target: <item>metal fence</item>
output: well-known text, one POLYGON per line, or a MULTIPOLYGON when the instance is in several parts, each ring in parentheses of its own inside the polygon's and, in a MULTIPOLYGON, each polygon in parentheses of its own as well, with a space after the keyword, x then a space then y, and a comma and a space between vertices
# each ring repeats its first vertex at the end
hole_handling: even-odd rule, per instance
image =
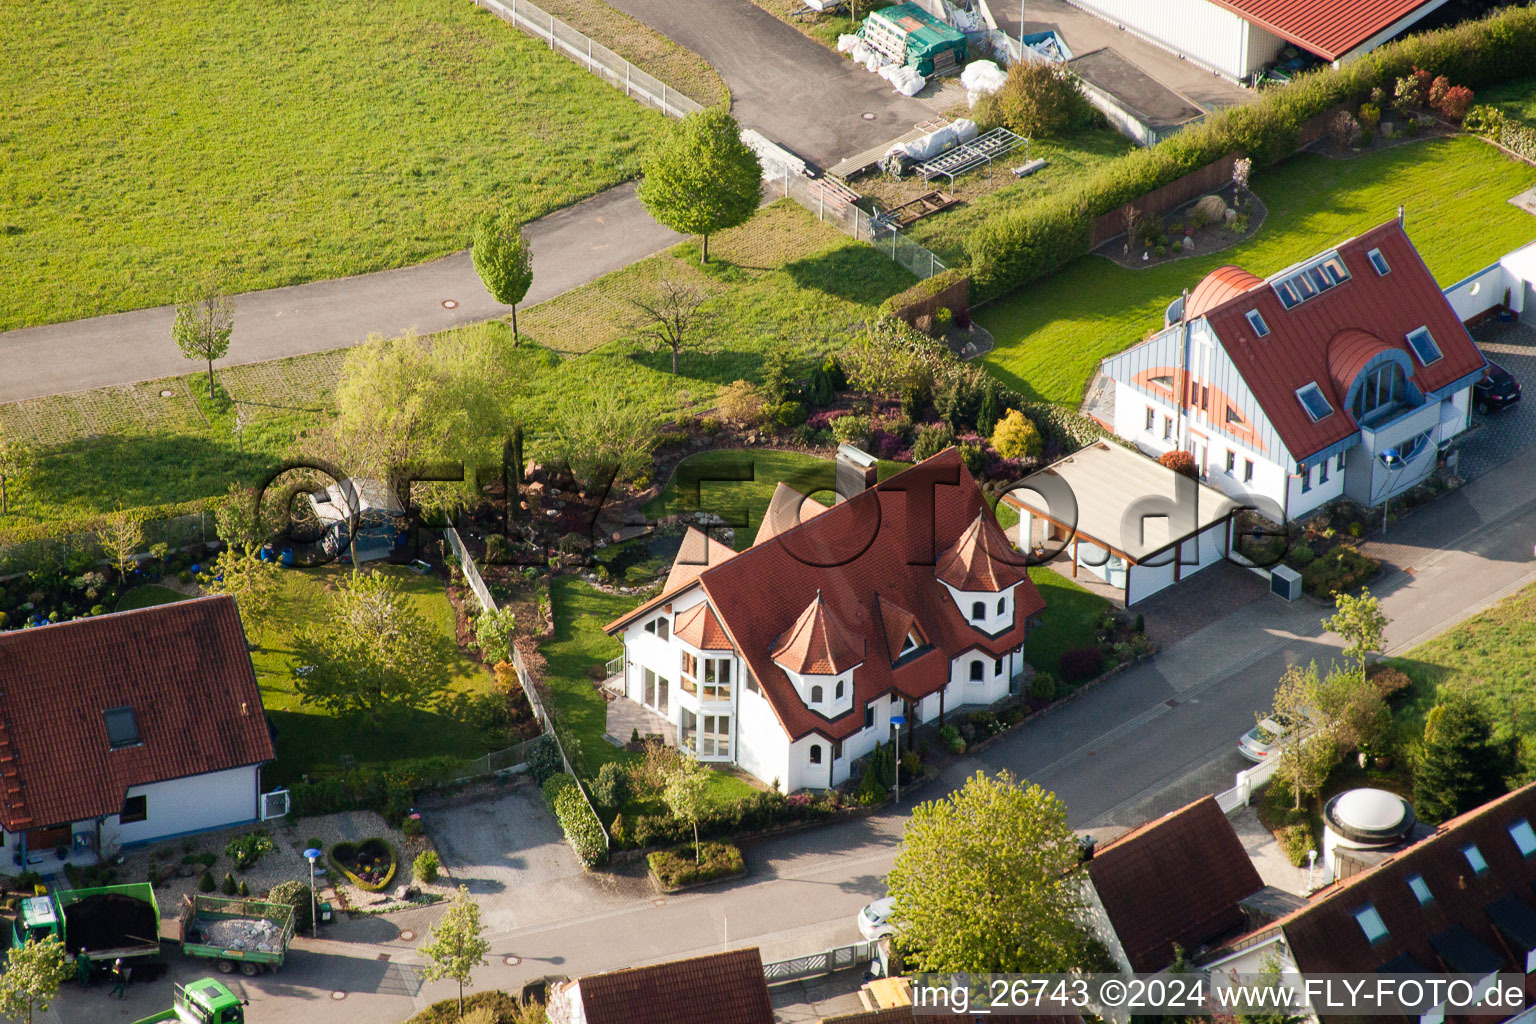
POLYGON ((560 754, 564 770, 571 775, 598 825, 604 840, 605 850, 611 851, 611 839, 579 774, 575 771, 553 720, 544 706, 529 674, 520 650, 513 647, 513 664, 535 715, 545 730, 545 734, 553 739, 560 754))
POLYGON ((467 760, 464 764, 452 773, 446 773, 443 777, 426 781, 440 785, 452 785, 493 776, 507 774, 524 769, 527 761, 527 752, 535 738, 467 760))
POLYGON ((482 611, 495 610, 497 606, 474 561, 467 551, 462 539, 455 528, 451 526, 443 529, 455 556, 459 561, 464 576, 481 607, 482 611))
POLYGON ((477 5, 494 13, 514 26, 547 43, 551 50, 563 54, 633 98, 672 117, 680 118, 703 108, 699 103, 637 67, 622 57, 527 0, 474 0, 477 5))
POLYGON ((879 954, 879 941, 867 941, 851 945, 837 947, 806 956, 763 964, 765 980, 770 984, 778 984, 826 974, 842 969, 854 967, 877 958, 879 954))
MULTIPOLYGON (((0 539, 0 574, 24 571, 51 561, 65 562, 82 552, 94 562, 106 559, 108 554, 103 545, 100 530, 83 530, 58 536, 13 540, 0 539)), ((194 513, 165 519, 147 521, 142 524, 143 536, 138 557, 141 562, 148 557, 149 548, 158 543, 166 543, 173 551, 214 539, 213 516, 206 513, 194 513)))

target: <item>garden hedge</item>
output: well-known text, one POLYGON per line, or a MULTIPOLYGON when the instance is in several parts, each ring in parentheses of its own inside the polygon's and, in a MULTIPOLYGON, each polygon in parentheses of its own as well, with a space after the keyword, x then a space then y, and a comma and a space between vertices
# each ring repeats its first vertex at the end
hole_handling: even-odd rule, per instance
POLYGON ((701 842, 699 859, 696 863, 692 845, 672 850, 663 850, 650 853, 647 858, 648 866, 664 889, 670 890, 720 879, 740 876, 745 870, 744 860, 739 848, 732 844, 717 842, 701 842))
POLYGON ((563 772, 551 776, 544 784, 542 791, 546 803, 560 824, 568 842, 587 868, 599 866, 607 861, 608 851, 603 828, 579 787, 578 782, 570 775, 563 772))
POLYGON ((1093 220, 1234 151, 1245 153, 1257 167, 1269 166, 1295 153, 1304 123, 1343 103, 1357 103, 1377 85, 1391 92, 1396 79, 1419 67, 1474 89, 1527 74, 1536 63, 1536 6, 1510 7, 1481 19, 1401 39, 1338 69, 1325 69, 1298 76, 1289 86, 1267 92, 1256 103, 1229 108, 1149 149, 1139 149, 1090 173, 1072 190, 989 219, 978 225, 964 241, 976 299, 992 298, 1053 272, 1088 251, 1093 220))

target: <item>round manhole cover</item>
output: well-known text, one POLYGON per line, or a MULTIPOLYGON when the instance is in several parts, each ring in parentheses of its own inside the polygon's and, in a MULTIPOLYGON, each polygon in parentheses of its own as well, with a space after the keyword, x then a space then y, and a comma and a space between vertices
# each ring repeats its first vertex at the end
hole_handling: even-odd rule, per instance
POLYGON ((451 310, 457 308, 458 304, 456 300, 446 299, 441 304, 443 308, 451 310))
POLYGON ((520 957, 516 956, 508 956, 504 958, 504 964, 508 966, 517 966, 522 962, 520 957))
POLYGON ((340 1001, 345 999, 347 994, 343 991, 333 991, 330 996, 333 1001, 340 1001))
POLYGON ((174 391, 167 389, 160 391, 160 397, 165 398, 169 398, 174 397, 174 391))
POLYGON ((876 119, 876 115, 872 112, 866 112, 861 115, 864 120, 869 120, 871 121, 876 119))
POLYGON ((408 942, 414 940, 416 933, 412 930, 407 929, 401 931, 399 934, 399 940, 408 942))

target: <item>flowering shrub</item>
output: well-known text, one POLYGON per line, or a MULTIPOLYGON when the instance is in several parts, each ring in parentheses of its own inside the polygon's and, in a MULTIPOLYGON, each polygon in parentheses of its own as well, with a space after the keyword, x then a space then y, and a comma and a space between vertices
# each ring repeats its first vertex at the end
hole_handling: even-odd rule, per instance
POLYGON ((1076 648, 1064 652, 1060 660, 1060 667, 1063 678, 1070 682, 1082 682, 1093 678, 1100 674, 1103 666, 1103 653, 1096 648, 1076 648))
POLYGON ((1437 108, 1443 115, 1452 120, 1461 121, 1466 115, 1472 104, 1474 97, 1473 91, 1465 86, 1457 85, 1449 88, 1442 98, 1437 108))

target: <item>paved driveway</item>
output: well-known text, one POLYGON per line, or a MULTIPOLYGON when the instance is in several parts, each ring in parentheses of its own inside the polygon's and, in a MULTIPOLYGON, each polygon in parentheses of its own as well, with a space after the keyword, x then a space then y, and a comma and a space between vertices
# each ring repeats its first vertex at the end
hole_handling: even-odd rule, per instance
POLYGON ((611 0, 613 5, 703 56, 724 78, 732 93, 734 114, 744 126, 757 129, 807 159, 825 167, 896 137, 934 114, 927 105, 896 93, 883 79, 813 41, 748 0, 611 0))
POLYGON ((1474 331, 1474 337, 1487 358, 1500 364, 1520 382, 1523 389, 1522 400, 1512 408, 1484 416, 1473 411, 1472 430, 1460 444, 1460 472, 1463 477, 1472 479, 1536 444, 1536 326, 1525 322, 1502 324, 1496 322, 1474 331))

